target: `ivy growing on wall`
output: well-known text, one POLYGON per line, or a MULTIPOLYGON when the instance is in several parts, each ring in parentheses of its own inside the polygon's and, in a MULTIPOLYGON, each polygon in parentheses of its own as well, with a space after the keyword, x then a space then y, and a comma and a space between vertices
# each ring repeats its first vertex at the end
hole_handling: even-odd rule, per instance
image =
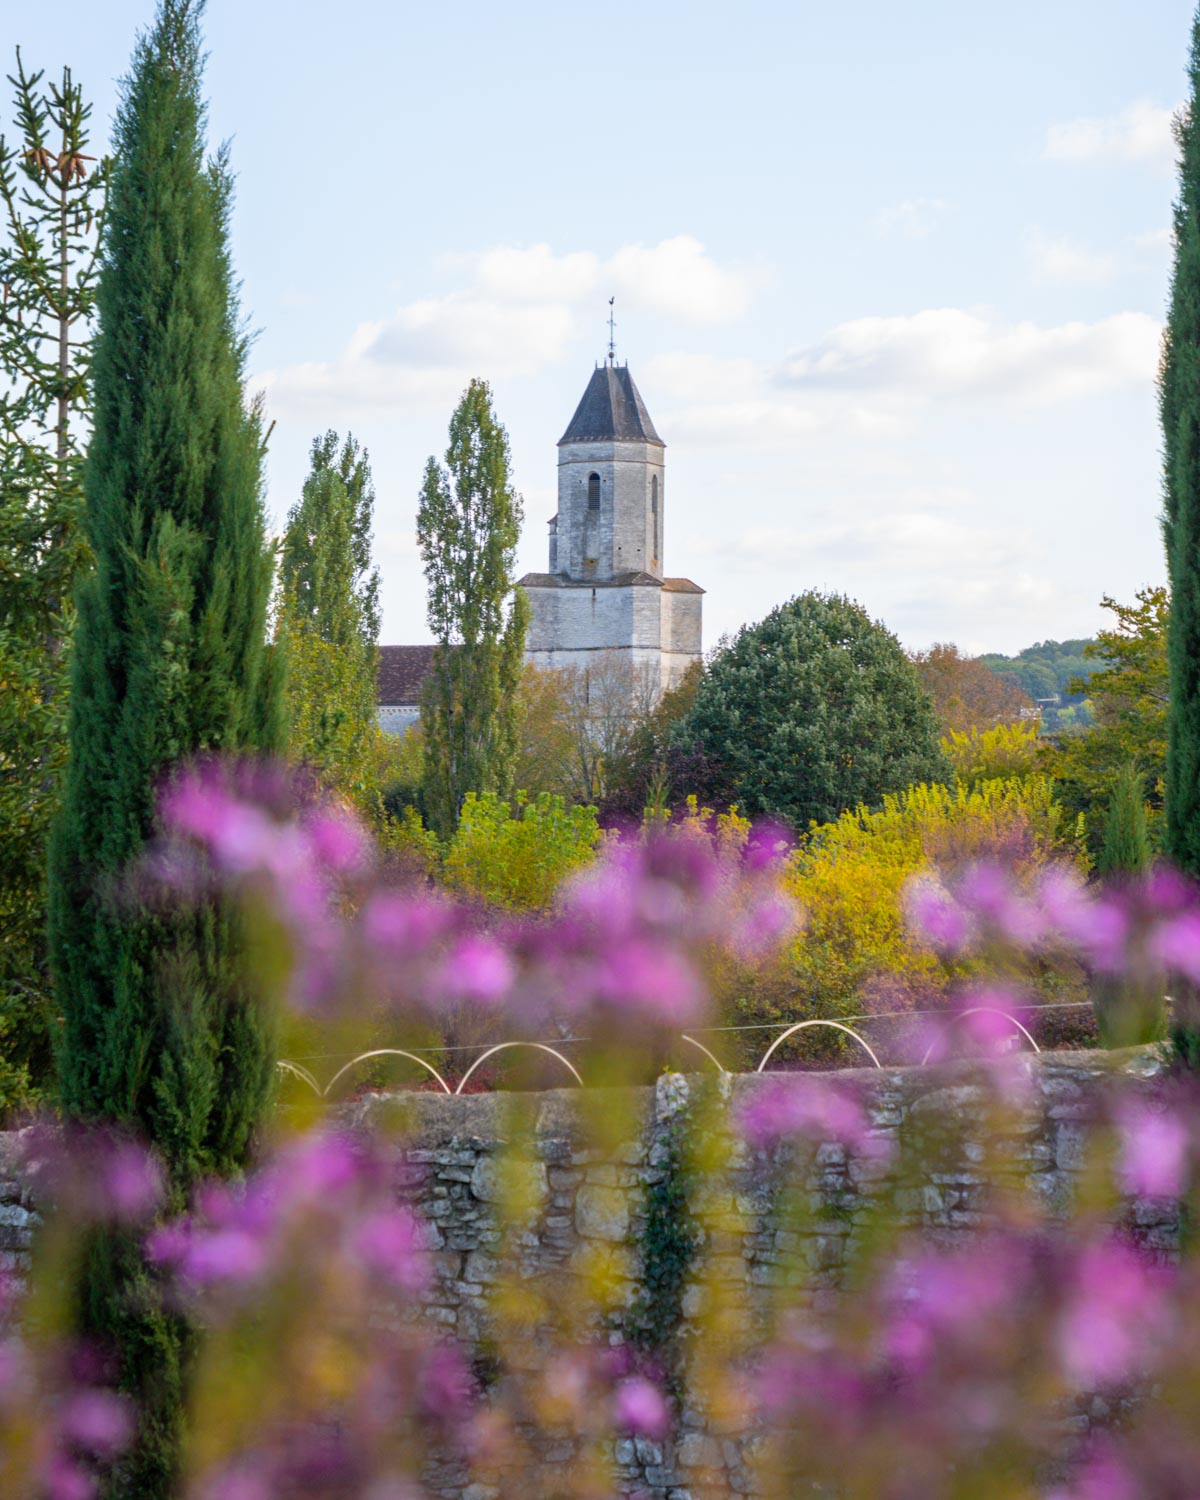
POLYGON ((691 1211, 696 1172, 689 1141, 697 1110, 697 1101, 692 1098, 661 1123, 657 1130, 651 1164, 659 1169, 645 1184, 641 1279, 625 1325, 629 1345, 658 1363, 670 1387, 678 1386, 679 1336, 683 1321, 683 1295, 702 1238, 691 1211))

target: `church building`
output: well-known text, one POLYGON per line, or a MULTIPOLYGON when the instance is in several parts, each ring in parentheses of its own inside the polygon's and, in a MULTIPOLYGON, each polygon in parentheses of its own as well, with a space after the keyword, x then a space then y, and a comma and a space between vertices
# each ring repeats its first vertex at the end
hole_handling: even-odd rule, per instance
MULTIPOLYGON (((596 367, 558 447, 558 512, 550 522, 548 570, 520 578, 532 606, 526 660, 543 669, 586 668, 601 653, 616 653, 642 681, 648 678, 659 694, 672 686, 701 655, 703 590, 689 579, 665 576, 665 449, 630 374, 610 353, 607 363, 596 367)), ((432 667, 432 646, 381 646, 376 702, 382 727, 401 734, 417 720, 421 683, 432 667)))
POLYGON ((690 580, 665 576, 665 449, 629 371, 611 357, 595 369, 558 447, 558 512, 549 523, 548 572, 527 574, 520 581, 532 605, 526 660, 543 668, 585 667, 596 653, 621 653, 635 673, 650 675, 661 693, 675 683, 701 654, 702 589, 690 580))

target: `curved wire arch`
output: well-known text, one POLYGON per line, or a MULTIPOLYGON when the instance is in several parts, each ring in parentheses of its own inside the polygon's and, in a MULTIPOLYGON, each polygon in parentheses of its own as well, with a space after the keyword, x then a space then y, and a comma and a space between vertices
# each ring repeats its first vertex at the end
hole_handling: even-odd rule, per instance
MULTIPOLYGON (((994 1007, 981 1006, 966 1009, 955 1014, 947 1023, 946 1030, 961 1020, 971 1015, 983 1013, 997 1015, 1008 1021, 1026 1038, 1035 1054, 1040 1054, 1041 1050, 1031 1033, 1017 1018, 1009 1013, 994 1007)), ((928 1062, 936 1044, 936 1038, 928 1047, 922 1059, 922 1065, 928 1062)))
POLYGON ((687 1034, 680 1034, 682 1040, 689 1043, 703 1053, 716 1067, 721 1074, 728 1074, 728 1071, 720 1061, 706 1046, 687 1034))
POLYGON ((569 1060, 562 1054, 546 1044, 520 1041, 510 1041, 494 1045, 474 1061, 463 1075, 453 1092, 456 1095, 460 1095, 464 1086, 472 1075, 488 1058, 501 1051, 516 1047, 524 1047, 539 1050, 547 1053, 562 1063, 572 1075, 580 1087, 584 1086, 582 1077, 569 1060))
POLYGON ((301 1065, 285 1059, 279 1059, 275 1065, 278 1069, 308 1084, 319 1097, 323 1097, 323 1091, 312 1073, 301 1065))
POLYGON ((853 1029, 839 1022, 827 1020, 812 1019, 796 1023, 790 1027, 772 1043, 758 1065, 756 1072, 763 1072, 774 1051, 786 1040, 799 1031, 814 1027, 827 1027, 838 1030, 848 1035, 864 1049, 877 1069, 882 1069, 882 1065, 868 1043, 853 1029))
POLYGON ((373 1049, 357 1056, 347 1063, 337 1072, 326 1086, 323 1092, 327 1096, 342 1076, 362 1062, 372 1058, 386 1055, 403 1057, 415 1062, 435 1078, 447 1095, 453 1092, 440 1073, 427 1061, 413 1053, 400 1049, 373 1049))

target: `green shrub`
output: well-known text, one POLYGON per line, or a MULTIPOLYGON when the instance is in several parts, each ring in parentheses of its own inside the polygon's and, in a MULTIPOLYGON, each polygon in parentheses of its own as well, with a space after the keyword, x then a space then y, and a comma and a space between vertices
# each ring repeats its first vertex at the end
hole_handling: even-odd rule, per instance
POLYGON ((595 807, 568 806, 562 797, 543 792, 531 801, 519 793, 514 807, 492 793, 467 793, 457 829, 447 847, 443 868, 448 885, 497 905, 512 909, 529 910, 549 908, 562 879, 589 861, 601 837, 595 807))

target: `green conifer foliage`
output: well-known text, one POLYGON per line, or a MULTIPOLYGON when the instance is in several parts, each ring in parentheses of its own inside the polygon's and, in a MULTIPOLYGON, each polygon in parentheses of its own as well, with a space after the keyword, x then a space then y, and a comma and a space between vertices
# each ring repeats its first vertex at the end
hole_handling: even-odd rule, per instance
MULTIPOLYGON (((275 753, 284 744, 280 682, 265 636, 272 561, 264 536, 261 418, 244 400, 245 351, 228 250, 230 176, 226 159, 204 160, 200 5, 188 0, 162 0, 152 29, 139 40, 115 125, 115 158, 98 291, 99 327, 93 360, 94 430, 86 471, 84 524, 96 566, 78 589, 69 728, 70 760, 51 852, 51 945, 62 1027, 59 1088, 69 1114, 137 1129, 162 1152, 177 1201, 200 1173, 234 1171, 245 1159, 271 1089, 275 1057, 272 1022, 246 991, 235 914, 215 901, 171 908, 124 879, 156 830, 156 794, 174 766, 197 753, 275 753)), ((142 1403, 140 1442, 118 1493, 143 1498, 169 1494, 177 1447, 187 1335, 178 1318, 158 1307, 139 1249, 114 1233, 101 1236, 87 1263, 81 1293, 84 1331, 119 1348, 122 1382, 142 1403)))
POLYGON ((1164 529, 1171 594, 1171 611, 1168 632, 1169 701, 1165 807, 1167 852, 1182 869, 1200 875, 1200 13, 1194 21, 1189 71, 1190 97, 1179 127, 1180 185, 1174 216, 1175 256, 1161 379, 1160 406, 1164 440, 1164 529))
POLYGON ((0 934, 0 1108, 33 1102, 53 1084, 52 1036, 54 1011, 46 936, 46 849, 66 758, 67 650, 72 622, 72 587, 88 556, 79 527, 98 240, 107 193, 108 163, 97 161, 90 137, 91 107, 66 67, 57 83, 26 71, 18 49, 12 84, 16 140, 0 139, 0 410, 0 934))
POLYGON ((438 648, 420 712, 425 749, 423 794, 429 821, 442 838, 452 835, 467 792, 510 795, 519 742, 521 703, 519 692, 528 619, 528 599, 514 584, 513 572, 522 519, 521 497, 511 487, 508 435, 494 415, 488 384, 473 379, 451 419, 445 469, 429 458, 418 510, 418 536, 429 590, 428 617, 438 648))
POLYGON ((1152 859, 1145 793, 1145 779, 1136 766, 1129 764, 1122 768, 1115 779, 1110 796, 1102 848, 1097 863, 1098 873, 1105 875, 1141 875, 1149 869, 1152 859))
MULTIPOLYGON (((1200 875, 1200 11, 1194 19, 1189 66, 1189 98, 1178 127, 1180 183, 1174 214, 1174 265, 1160 382, 1160 409, 1164 443, 1164 530, 1171 600, 1168 634, 1168 703, 1165 790, 1165 851, 1176 864, 1192 875, 1200 875)), ((1200 997, 1181 984, 1176 987, 1172 1033, 1176 1051, 1189 1067, 1200 1065, 1200 997)))

